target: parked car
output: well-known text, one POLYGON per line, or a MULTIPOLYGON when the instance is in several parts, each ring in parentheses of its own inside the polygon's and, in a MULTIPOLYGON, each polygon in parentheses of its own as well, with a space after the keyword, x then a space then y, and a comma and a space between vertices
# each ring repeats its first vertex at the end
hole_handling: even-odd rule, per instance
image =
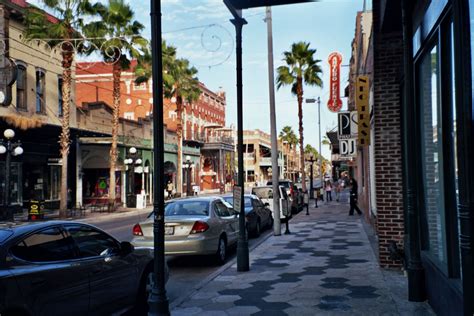
MULTIPOLYGON (((287 179, 282 179, 284 180, 279 180, 279 185, 284 187, 288 196, 291 196, 293 189, 293 183, 292 181, 287 179)), ((268 181, 267 182, 267 186, 272 186, 272 181, 270 180, 268 181)))
MULTIPOLYGON (((268 207, 268 204, 264 204, 256 195, 250 194, 246 194, 244 197, 244 205, 246 221, 246 227, 249 235, 256 237, 258 237, 263 229, 268 227, 268 228, 273 226, 273 219, 271 211, 268 207)), ((233 206, 233 195, 226 195, 222 198, 233 206)), ((235 212, 239 212, 239 210, 234 210, 235 212)))
POLYGON ((153 261, 153 250, 146 248, 135 248, 128 242, 120 242, 100 229, 83 223, 60 221, 45 222, 16 225, 0 225, 0 315, 7 315, 88 315, 104 315, 123 310, 134 305, 146 306, 147 290, 152 281, 153 261))
MULTIPOLYGON (((266 204, 272 213, 273 214, 273 186, 262 186, 260 187, 252 187, 251 193, 255 195, 260 198, 263 203, 266 204)), ((280 199, 279 203, 280 209, 280 219, 286 220, 286 211, 291 204, 291 202, 287 194, 285 187, 279 185, 279 193, 280 199)), ((291 218, 291 212, 287 215, 291 218)))
MULTIPOLYGON (((213 255, 218 263, 222 264, 226 261, 228 247, 236 244, 239 231, 238 214, 233 210, 231 205, 226 202, 221 198, 216 196, 182 198, 169 201, 165 204, 165 255, 213 255)), ((133 228, 133 235, 132 244, 136 246, 153 246, 153 225, 154 217, 152 212, 145 221, 137 224, 133 228)))

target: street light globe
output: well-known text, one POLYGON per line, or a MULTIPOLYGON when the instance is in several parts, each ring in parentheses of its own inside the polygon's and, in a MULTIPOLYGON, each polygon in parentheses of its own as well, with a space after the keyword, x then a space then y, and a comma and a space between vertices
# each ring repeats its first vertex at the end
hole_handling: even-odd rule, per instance
POLYGON ((15 156, 19 156, 20 155, 24 153, 22 152, 24 152, 22 147, 16 147, 14 150, 14 154, 15 156))
POLYGON ((4 137, 8 139, 11 139, 15 136, 15 132, 11 129, 6 129, 4 132, 4 137))
POLYGON ((191 158, 188 154, 185 158, 186 160, 186 162, 190 162, 191 160, 191 158))
POLYGON ((129 164, 132 162, 131 159, 125 159, 124 163, 128 165, 129 164))
POLYGON ((135 164, 138 165, 142 164, 142 158, 141 160, 140 158, 136 160, 135 164))
POLYGON ((137 149, 135 147, 131 147, 129 150, 129 153, 132 154, 136 154, 137 153, 137 149))
POLYGON ((6 153, 6 147, 2 145, 0 145, 0 154, 2 154, 6 153))
POLYGON ((171 99, 172 104, 173 103, 176 103, 177 100, 176 97, 173 96, 171 99))

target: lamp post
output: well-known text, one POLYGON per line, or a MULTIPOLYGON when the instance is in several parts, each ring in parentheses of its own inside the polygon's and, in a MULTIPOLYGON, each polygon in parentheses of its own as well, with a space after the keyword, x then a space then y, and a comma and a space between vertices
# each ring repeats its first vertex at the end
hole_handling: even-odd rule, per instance
POLYGON ((165 185, 164 180, 165 176, 164 171, 164 126, 163 103, 163 71, 162 48, 161 0, 150 0, 151 32, 152 72, 153 102, 153 166, 154 170, 153 183, 153 245, 154 251, 153 272, 154 270, 151 292, 148 297, 149 311, 149 315, 170 315, 169 308, 169 301, 166 293, 165 276, 164 229, 165 216, 164 213, 164 206, 165 200, 164 193, 165 185))
POLYGON ((136 206, 135 183, 135 165, 140 165, 142 164, 142 160, 139 156, 136 148, 134 147, 130 147, 128 153, 129 153, 127 157, 124 162, 127 166, 129 169, 129 174, 130 179, 129 184, 129 192, 127 196, 127 207, 135 208, 136 206))
POLYGON ((310 162, 310 192, 309 196, 311 200, 312 199, 314 198, 314 194, 313 177, 313 163, 318 160, 314 159, 313 155, 311 154, 309 159, 305 160, 308 162, 310 162))
POLYGON ((5 139, 6 140, 0 139, 0 154, 6 154, 5 161, 5 182, 3 194, 3 204, 4 208, 3 213, 0 217, 4 220, 13 220, 13 213, 10 209, 10 178, 11 160, 11 156, 18 156, 23 153, 23 149, 19 141, 15 142, 12 141, 15 136, 15 132, 11 129, 6 129, 3 134, 5 139))
POLYGON ((320 184, 321 188, 323 185, 322 165, 322 161, 321 142, 321 120, 320 122, 321 114, 321 106, 320 97, 316 98, 318 99, 306 99, 306 103, 318 103, 318 116, 319 136, 319 158, 318 156, 319 164, 320 184))
POLYGON ((192 169, 194 166, 194 164, 189 155, 186 156, 186 162, 185 160, 184 167, 185 167, 187 171, 186 188, 186 195, 188 196, 192 196, 193 194, 191 187, 191 179, 192 169))

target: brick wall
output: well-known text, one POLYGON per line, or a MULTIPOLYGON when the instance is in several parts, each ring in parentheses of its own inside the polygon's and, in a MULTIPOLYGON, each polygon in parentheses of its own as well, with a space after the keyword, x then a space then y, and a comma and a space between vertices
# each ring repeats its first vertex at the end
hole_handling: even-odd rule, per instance
MULTIPOLYGON (((374 104, 374 133, 373 138, 375 155, 375 180, 377 215, 376 224, 379 241, 379 260, 382 267, 401 267, 401 262, 391 260, 389 256, 388 243, 394 240, 399 248, 403 248, 404 227, 402 181, 402 171, 400 105, 400 79, 403 68, 403 49, 401 32, 384 34, 378 28, 379 24, 378 17, 374 16, 374 104)), ((377 12, 377 5, 374 1, 374 12, 377 12)))

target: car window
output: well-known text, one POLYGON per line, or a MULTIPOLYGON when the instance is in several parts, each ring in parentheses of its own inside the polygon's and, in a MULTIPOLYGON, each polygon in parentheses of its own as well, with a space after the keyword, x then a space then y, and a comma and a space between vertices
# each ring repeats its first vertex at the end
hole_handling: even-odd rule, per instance
POLYGON ((205 201, 197 201, 193 200, 189 201, 184 200, 180 201, 169 202, 165 207, 165 216, 209 216, 209 202, 204 200, 205 201))
POLYGON ((220 201, 216 201, 214 204, 214 209, 217 216, 222 217, 227 217, 231 215, 228 208, 220 201))
POLYGON ((288 199, 288 195, 286 190, 284 189, 280 191, 282 191, 282 198, 284 199, 288 199))
POLYGON ((269 187, 264 187, 258 188, 258 187, 252 189, 252 193, 262 199, 269 199, 273 198, 273 189, 269 187))
POLYGON ((65 227, 69 233, 74 240, 79 250, 80 256, 84 258, 87 257, 103 256, 112 253, 110 252, 119 248, 117 241, 110 236, 100 231, 88 226, 78 225, 69 225, 65 227))
POLYGON ((56 227, 52 227, 35 233, 29 236, 11 248, 10 251, 14 256, 20 259, 32 262, 45 262, 69 260, 74 258, 73 244, 71 238, 65 238, 60 229, 56 227))
MULTIPOLYGON (((251 199, 249 197, 245 197, 244 199, 245 203, 244 207, 251 207, 252 205, 251 199)), ((225 202, 229 203, 232 206, 229 208, 233 208, 233 197, 231 196, 227 197, 224 197, 225 202)))

